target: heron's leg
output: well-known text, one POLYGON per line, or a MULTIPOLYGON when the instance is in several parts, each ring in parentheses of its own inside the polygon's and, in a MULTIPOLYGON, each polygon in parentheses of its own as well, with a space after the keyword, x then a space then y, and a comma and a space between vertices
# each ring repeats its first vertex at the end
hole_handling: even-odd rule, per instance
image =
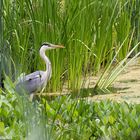
POLYGON ((43 87, 40 93, 41 94, 42 94, 45 88, 46 87, 43 87))
POLYGON ((29 99, 29 101, 32 101, 34 96, 33 92, 32 94, 31 92, 29 99))

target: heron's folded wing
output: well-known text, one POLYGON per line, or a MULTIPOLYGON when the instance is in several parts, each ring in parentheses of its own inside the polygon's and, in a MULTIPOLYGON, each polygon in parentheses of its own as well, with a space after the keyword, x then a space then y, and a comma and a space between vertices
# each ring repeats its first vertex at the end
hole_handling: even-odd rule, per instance
POLYGON ((18 81, 21 82, 30 81, 38 78, 41 79, 43 72, 41 71, 37 71, 30 74, 26 75, 24 74, 26 73, 21 74, 19 78, 18 76, 18 81))
POLYGON ((35 72, 30 74, 23 77, 22 76, 22 80, 21 78, 19 82, 16 87, 16 88, 20 90, 22 88, 26 89, 26 91, 28 91, 30 93, 37 91, 41 88, 42 83, 42 79, 43 73, 42 71, 37 71, 35 72))

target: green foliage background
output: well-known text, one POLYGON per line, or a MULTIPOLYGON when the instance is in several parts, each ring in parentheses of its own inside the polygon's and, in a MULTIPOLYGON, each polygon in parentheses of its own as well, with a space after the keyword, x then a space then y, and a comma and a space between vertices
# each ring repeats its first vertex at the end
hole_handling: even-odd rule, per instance
MULTIPOLYGON (((0 139, 11 139, 15 140, 20 139, 28 139, 33 140, 41 138, 44 140, 57 139, 62 140, 68 139, 83 140, 90 139, 94 140, 103 139, 114 139, 118 140, 127 139, 139 139, 140 135, 140 131, 139 127, 140 121, 140 106, 135 104, 121 103, 117 103, 112 101, 90 102, 87 100, 77 98, 73 99, 69 96, 58 97, 51 101, 42 98, 38 101, 33 102, 29 102, 28 98, 17 95, 14 90, 13 82, 21 72, 29 73, 39 69, 45 69, 44 64, 38 54, 41 43, 45 41, 57 44, 63 44, 66 48, 62 50, 57 50, 46 52, 52 62, 53 70, 53 76, 47 88, 48 91, 53 91, 60 90, 64 82, 68 80, 68 87, 71 89, 80 89, 82 82, 82 76, 86 76, 88 74, 95 74, 99 72, 101 68, 110 65, 121 45, 122 46, 116 58, 119 61, 126 57, 128 53, 139 41, 140 4, 140 0, 88 0, 84 1, 66 0, 5 0, 2 7, 2 1, 0 1, 1 10, 0 11, 0 60, 1 64, 0 69, 0 82, 2 78, 2 74, 6 74, 11 78, 4 81, 5 88, 3 91, 0 87, 0 139)), ((134 53, 138 53, 139 49, 137 48, 134 53)))
POLYGON ((114 140, 112 139, 119 140, 126 139, 131 140, 140 138, 140 105, 134 104, 129 104, 125 102, 123 103, 119 103, 108 100, 97 102, 92 102, 87 100, 79 99, 73 99, 69 96, 58 97, 51 101, 47 101, 46 99, 42 98, 39 102, 37 101, 33 102, 29 102, 26 97, 20 97, 15 94, 12 85, 8 79, 5 84, 6 86, 6 91, 1 91, 0 94, 0 138, 13 139, 13 140, 22 139, 36 140, 41 138, 43 140, 63 140, 68 139, 68 140, 72 139, 77 140, 89 140, 87 139, 96 140, 102 139, 107 140, 114 140))
POLYGON ((27 0, 8 0, 3 2, 4 36, 4 43, 3 45, 5 54, 4 61, 4 68, 7 74, 13 78, 14 81, 21 72, 29 73, 39 69, 45 69, 44 64, 40 58, 38 53, 41 43, 45 41, 57 44, 63 44, 66 48, 62 50, 56 50, 47 52, 47 54, 51 60, 53 69, 53 76, 47 90, 52 91, 60 90, 64 82, 68 81, 69 88, 74 89, 80 88, 82 81, 81 76, 88 73, 95 74, 103 67, 109 64, 123 41, 126 40, 117 57, 118 61, 122 60, 126 55, 132 46, 136 44, 139 40, 139 23, 140 19, 139 12, 139 0, 119 0, 115 1, 109 0, 88 0, 84 1, 66 0, 27 0), (130 43, 130 37, 133 31, 134 32, 133 41, 130 43))

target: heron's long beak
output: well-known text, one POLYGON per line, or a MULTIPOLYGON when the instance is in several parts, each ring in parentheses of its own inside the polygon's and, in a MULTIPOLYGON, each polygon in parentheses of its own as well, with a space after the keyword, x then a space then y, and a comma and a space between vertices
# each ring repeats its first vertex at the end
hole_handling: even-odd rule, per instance
POLYGON ((60 45, 55 45, 51 44, 52 48, 66 48, 64 46, 60 45))

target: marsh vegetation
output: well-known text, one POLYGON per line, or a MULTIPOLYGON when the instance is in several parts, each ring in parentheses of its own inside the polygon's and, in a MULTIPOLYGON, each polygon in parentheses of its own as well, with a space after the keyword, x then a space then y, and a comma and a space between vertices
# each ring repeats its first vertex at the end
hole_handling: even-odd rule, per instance
POLYGON ((0 86, 0 138, 13 139, 29 139, 33 140, 41 138, 42 140, 59 139, 59 140, 72 139, 92 140, 99 139, 139 139, 140 135, 139 125, 140 123, 140 108, 139 104, 129 104, 125 102, 120 103, 108 100, 104 100, 99 102, 95 102, 90 101, 85 98, 80 98, 80 91, 85 95, 90 93, 88 91, 92 92, 92 95, 111 93, 110 88, 118 76, 128 65, 136 60, 140 53, 139 49, 140 27, 140 0, 88 0, 84 1, 66 0, 10 0, 0 1, 1 10, 0 19, 0 86), (53 92, 62 92, 65 84, 68 91, 73 94, 54 97, 49 100, 45 97, 39 97, 33 102, 29 102, 27 97, 20 96, 15 91, 15 87, 14 82, 22 72, 30 73, 34 71, 44 69, 44 64, 39 55, 39 50, 41 43, 45 41, 64 45, 66 49, 60 50, 55 50, 46 52, 52 63, 53 72, 52 77, 45 90, 46 94, 53 92), (91 89, 82 90, 85 84, 86 79, 92 76, 96 76, 100 75, 94 85, 91 89))

